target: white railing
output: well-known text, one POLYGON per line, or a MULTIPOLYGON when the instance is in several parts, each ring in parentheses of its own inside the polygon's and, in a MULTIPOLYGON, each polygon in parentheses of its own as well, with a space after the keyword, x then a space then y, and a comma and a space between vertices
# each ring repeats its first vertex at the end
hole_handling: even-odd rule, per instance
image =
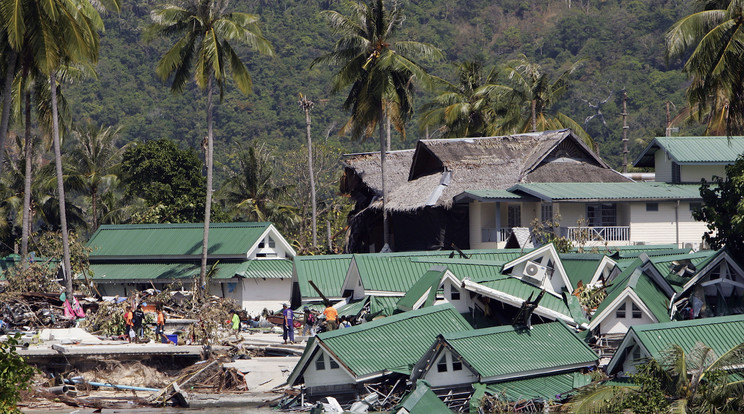
POLYGON ((581 239, 589 241, 599 240, 604 241, 630 241, 630 226, 605 226, 603 227, 566 227, 565 236, 572 241, 576 241, 581 239))
POLYGON ((481 231, 482 239, 481 237, 481 242, 500 242, 505 241, 508 236, 510 232, 510 228, 482 228, 481 231))

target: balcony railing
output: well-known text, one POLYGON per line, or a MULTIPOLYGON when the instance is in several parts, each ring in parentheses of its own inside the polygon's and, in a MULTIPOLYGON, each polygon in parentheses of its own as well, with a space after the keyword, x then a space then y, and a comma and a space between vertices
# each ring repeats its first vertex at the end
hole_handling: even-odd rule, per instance
POLYGON ((572 241, 582 240, 593 241, 599 240, 604 241, 630 241, 630 226, 605 226, 603 227, 567 227, 563 228, 565 237, 572 241))
POLYGON ((510 232, 510 228, 482 228, 481 231, 482 237, 481 242, 500 242, 505 241, 508 236, 510 232))

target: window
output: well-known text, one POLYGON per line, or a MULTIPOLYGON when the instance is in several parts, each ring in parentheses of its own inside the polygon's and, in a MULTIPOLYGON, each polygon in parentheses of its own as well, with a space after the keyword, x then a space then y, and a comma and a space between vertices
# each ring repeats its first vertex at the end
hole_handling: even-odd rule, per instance
POLYGON ((458 371, 462 370, 462 362, 458 360, 453 360, 453 365, 452 363, 453 369, 453 371, 458 371))
POLYGON ((634 303, 632 305, 632 318, 635 319, 641 319, 642 317, 642 313, 640 308, 634 303))
POLYGON ((680 183, 681 181, 681 176, 680 165, 674 162, 672 162, 672 183, 680 183))
POLYGON ((586 214, 587 224, 592 227, 616 226, 617 224, 616 204, 612 203, 603 203, 599 204, 586 204, 586 214))
POLYGON ((458 289, 457 289, 452 286, 450 286, 450 300, 451 300, 455 301, 460 300, 460 293, 458 289))
POLYGON ((646 211, 649 212, 657 212, 659 209, 659 204, 657 203, 646 203, 646 211))
POLYGON ((552 224, 553 218, 553 205, 551 204, 541 204, 541 221, 545 223, 546 222, 551 222, 552 224))
POLYGON ((517 227, 521 227, 521 205, 508 205, 507 216, 507 223, 509 228, 517 227))
POLYGON ((692 211, 700 210, 702 207, 702 203, 700 202, 690 202, 689 205, 689 210, 692 211))
POLYGON ((338 369, 339 367, 338 363, 332 358, 329 359, 330 364, 329 362, 330 369, 338 369))
POLYGON ((268 239, 268 244, 270 248, 274 248, 276 247, 276 243, 275 243, 274 239, 269 236, 268 239))
POLYGON ((265 240, 261 240, 259 244, 258 243, 258 248, 261 249, 263 249, 265 246, 265 240))
POLYGON ((321 353, 315 363, 315 366, 316 370, 320 371, 321 370, 325 370, 325 365, 324 354, 321 353))
POLYGON ((446 355, 442 355, 442 356, 437 364, 437 372, 447 372, 447 360, 446 355))
POLYGON ((623 320, 626 316, 626 304, 624 303, 619 307, 617 308, 616 313, 616 317, 619 318, 623 318, 623 320))
POLYGON ((641 359, 641 350, 639 346, 637 345, 633 347, 632 354, 632 359, 637 361, 641 359))

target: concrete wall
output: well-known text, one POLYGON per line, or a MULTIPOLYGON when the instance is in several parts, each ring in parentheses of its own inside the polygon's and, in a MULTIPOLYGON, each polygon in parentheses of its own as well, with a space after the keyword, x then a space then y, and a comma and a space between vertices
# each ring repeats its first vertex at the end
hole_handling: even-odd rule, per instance
POLYGON ((630 234, 633 241, 649 244, 664 244, 677 243, 677 232, 679 232, 679 245, 684 247, 687 242, 696 247, 701 243, 703 234, 706 230, 705 222, 697 222, 692 217, 689 202, 680 202, 677 209, 677 202, 660 202, 657 212, 646 211, 646 203, 632 203, 630 207, 630 234), (678 212, 678 225, 675 217, 675 208, 678 212))
MULTIPOLYGON (((625 334, 631 326, 650 324, 656 322, 643 312, 641 312, 641 318, 632 318, 632 301, 629 297, 624 300, 625 306, 625 318, 618 318, 616 315, 617 308, 608 311, 611 313, 600 323, 600 334, 625 334)), ((619 308, 622 305, 618 305, 619 308)))
POLYGON ((435 364, 427 371, 423 378, 430 383, 432 387, 445 387, 463 384, 471 384, 478 381, 478 377, 462 362, 460 370, 453 370, 453 355, 449 350, 445 349, 437 355, 435 364), (439 362, 446 362, 447 371, 441 372, 437 371, 439 362))

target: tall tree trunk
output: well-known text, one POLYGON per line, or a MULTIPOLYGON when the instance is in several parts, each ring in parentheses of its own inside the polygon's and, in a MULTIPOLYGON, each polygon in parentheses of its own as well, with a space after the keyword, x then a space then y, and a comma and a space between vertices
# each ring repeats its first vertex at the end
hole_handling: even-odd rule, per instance
POLYGON ((532 132, 537 132, 536 110, 536 99, 531 100, 531 120, 532 132))
POLYGON ((387 199, 385 174, 386 156, 387 149, 386 148, 386 140, 384 134, 384 121, 386 117, 384 109, 382 107, 379 122, 379 129, 380 149, 381 157, 380 161, 381 167, 382 201, 383 229, 383 249, 386 244, 389 248, 393 248, 390 245, 389 222, 386 207, 387 199))
POLYGON ((389 113, 388 114, 386 110, 386 117, 385 115, 386 123, 386 151, 390 151, 391 147, 391 121, 389 113))
POLYGON ((24 189, 22 227, 21 261, 25 269, 28 265, 27 259, 28 253, 28 243, 30 232, 31 186, 32 182, 32 161, 33 139, 31 132, 31 114, 30 91, 25 91, 25 143, 24 152, 25 158, 24 189))
POLYGON ((207 89, 207 122, 208 126, 207 145, 205 156, 205 161, 207 169, 207 183, 205 207, 203 240, 201 264, 201 268, 199 282, 200 285, 199 290, 202 298, 206 297, 207 285, 207 264, 208 250, 209 228, 211 212, 212 194, 213 131, 213 121, 212 117, 213 103, 212 77, 210 76, 207 89))
POLYGON ((92 212, 93 217, 92 224, 92 229, 94 233, 97 229, 98 225, 97 214, 97 203, 98 199, 97 195, 98 191, 98 187, 99 186, 95 185, 94 186, 91 190, 92 212))
POLYGON ((63 262, 65 277, 66 294, 70 297, 73 293, 73 283, 71 271, 70 251, 69 244, 69 236, 67 226, 65 196, 63 180, 63 173, 60 143, 59 122, 58 116, 57 95, 56 74, 53 70, 49 76, 51 91, 53 137, 59 201, 60 217, 60 225, 62 233, 63 255, 63 262))
POLYGON ((6 69, 6 74, 2 91, 3 95, 3 101, 2 114, 0 122, 0 173, 2 173, 4 152, 6 138, 9 127, 9 119, 10 115, 12 82, 15 74, 15 69, 18 55, 15 51, 11 50, 8 57, 8 65, 6 69))
POLYGON ((315 250, 317 247, 317 216, 316 195, 313 162, 312 149, 311 126, 310 110, 313 103, 305 98, 300 100, 305 113, 306 123, 306 130, 308 150, 308 163, 310 184, 312 211, 312 245, 315 250))

